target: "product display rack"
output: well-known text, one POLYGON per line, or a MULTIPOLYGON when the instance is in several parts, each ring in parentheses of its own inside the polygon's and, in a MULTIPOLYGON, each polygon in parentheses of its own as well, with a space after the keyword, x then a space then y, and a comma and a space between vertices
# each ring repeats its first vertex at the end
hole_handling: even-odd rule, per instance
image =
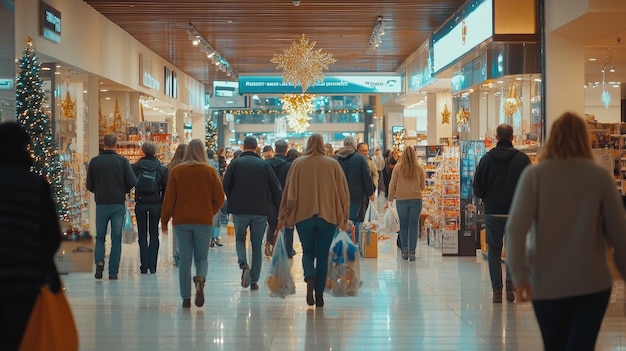
POLYGON ((87 156, 79 153, 68 150, 68 152, 61 154, 62 176, 64 188, 68 195, 68 225, 74 229, 89 230, 88 206, 89 194, 85 186, 86 182, 86 172, 87 156))
POLYGON ((460 175, 458 167, 459 163, 459 146, 447 146, 443 152, 443 162, 440 174, 436 177, 441 183, 441 217, 440 221, 441 231, 441 241, 442 255, 458 255, 458 234, 460 223, 460 175))

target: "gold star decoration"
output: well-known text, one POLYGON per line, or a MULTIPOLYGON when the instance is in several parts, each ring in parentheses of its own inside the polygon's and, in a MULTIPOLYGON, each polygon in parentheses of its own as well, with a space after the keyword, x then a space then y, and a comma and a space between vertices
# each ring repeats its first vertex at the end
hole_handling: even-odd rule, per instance
POLYGON ((323 70, 328 68, 329 64, 336 62, 332 54, 322 52, 322 49, 314 50, 315 41, 311 42, 303 35, 299 41, 294 41, 289 48, 284 50, 282 54, 275 54, 271 62, 277 64, 277 70, 283 70, 283 82, 287 83, 291 83, 295 86, 301 85, 303 94, 310 86, 314 86, 315 82, 323 81, 323 70))
POLYGON ((458 125, 462 126, 466 124, 469 120, 470 116, 470 112, 469 110, 464 108, 465 107, 461 107, 459 111, 456 116, 457 124, 458 125))
POLYGON ((445 105, 444 103, 444 109, 442 113, 441 112, 442 120, 442 124, 448 124, 450 123, 450 119, 451 113, 448 108, 446 103, 445 105))
POLYGON ((60 102, 62 113, 65 117, 69 119, 73 119, 76 117, 76 113, 75 109, 77 104, 73 101, 69 91, 69 89, 66 94, 66 98, 60 102))
POLYGON ((316 95, 310 94, 284 94, 281 100, 283 106, 283 110, 288 113, 287 121, 290 128, 298 133, 302 133, 306 131, 310 125, 309 121, 311 118, 307 115, 313 111, 313 100, 316 95))

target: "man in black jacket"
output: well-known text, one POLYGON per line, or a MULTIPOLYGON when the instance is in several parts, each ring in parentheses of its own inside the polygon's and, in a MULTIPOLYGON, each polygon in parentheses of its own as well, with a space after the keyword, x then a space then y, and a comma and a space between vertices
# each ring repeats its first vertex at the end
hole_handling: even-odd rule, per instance
POLYGON ((136 178, 127 159, 115 152, 118 137, 114 134, 104 135, 104 152, 90 160, 86 180, 86 188, 95 195, 96 209, 96 239, 94 253, 96 268, 95 279, 101 279, 104 270, 105 244, 105 237, 109 221, 111 230, 111 246, 109 260, 109 279, 117 279, 121 254, 121 241, 124 218, 126 212, 125 203, 125 197, 136 184, 136 178))
POLYGON ((338 150, 335 157, 341 166, 343 170, 347 180, 350 196, 350 213, 349 218, 356 227, 355 240, 356 244, 359 240, 359 229, 360 223, 359 218, 359 214, 364 203, 366 197, 369 197, 370 201, 374 201, 374 196, 375 188, 367 161, 364 156, 358 153, 356 149, 357 143, 354 136, 347 136, 344 140, 344 147, 338 150))
POLYGON ((146 141, 140 146, 145 156, 139 160, 132 167, 134 174, 139 178, 143 174, 150 177, 155 176, 153 181, 154 183, 151 191, 143 191, 137 186, 135 190, 135 201, 136 199, 135 212, 137 221, 138 237, 140 252, 140 270, 141 274, 146 274, 148 270, 152 273, 156 273, 157 262, 159 247, 159 231, 158 227, 160 220, 162 202, 168 181, 169 171, 155 156, 156 150, 156 145, 150 141, 146 141), (150 240, 148 242, 148 231, 150 240))
MULTIPOLYGON (((531 163, 528 156, 513 147, 513 129, 510 125, 502 124, 496 129, 497 146, 482 157, 476 169, 473 182, 473 190, 476 197, 483 199, 488 249, 488 262, 493 292, 493 303, 502 303, 502 273, 501 258, 505 225, 517 183, 522 172, 531 163)), ((510 274, 507 268, 506 281, 506 295, 507 301, 511 302, 515 301, 514 290, 510 274)))
MULTIPOLYGON (((286 160, 286 154, 288 146, 287 142, 281 139, 275 142, 274 157, 267 160, 276 174, 282 188, 284 189, 286 180, 291 164, 291 163, 286 160)), ((268 229, 266 235, 266 242, 270 243, 275 241, 274 233, 276 229, 278 221, 277 214, 278 216, 278 210, 276 207, 274 214, 268 218, 268 229)), ((293 237, 294 229, 293 228, 285 228, 284 232, 286 249, 289 259, 296 253, 293 247, 293 237)))
POLYGON ((242 270, 241 283, 242 287, 250 286, 251 290, 258 290, 258 283, 262 262, 262 244, 267 222, 267 217, 272 215, 272 207, 279 208, 282 194, 280 184, 269 163, 264 161, 256 152, 257 140, 251 136, 246 136, 243 143, 243 153, 236 159, 231 162, 224 175, 223 188, 228 200, 228 212, 232 214, 235 230, 236 248, 239 266, 242 270), (250 237, 252 248, 252 263, 251 267, 247 264, 246 233, 248 226, 250 230, 250 237))

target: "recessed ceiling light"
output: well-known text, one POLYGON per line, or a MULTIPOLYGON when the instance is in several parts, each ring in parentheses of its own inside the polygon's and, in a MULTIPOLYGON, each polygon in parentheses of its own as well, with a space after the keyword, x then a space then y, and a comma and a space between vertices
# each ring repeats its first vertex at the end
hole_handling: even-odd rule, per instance
POLYGON ((516 77, 515 80, 520 81, 522 80, 522 77, 516 77))
POLYGON ((591 58, 590 57, 589 61, 593 62, 598 60, 595 58, 591 58))
POLYGON ((501 80, 500 80, 495 82, 498 84, 502 84, 505 82, 501 80))
POLYGON ((101 89, 100 92, 107 92, 110 90, 106 89, 101 89))

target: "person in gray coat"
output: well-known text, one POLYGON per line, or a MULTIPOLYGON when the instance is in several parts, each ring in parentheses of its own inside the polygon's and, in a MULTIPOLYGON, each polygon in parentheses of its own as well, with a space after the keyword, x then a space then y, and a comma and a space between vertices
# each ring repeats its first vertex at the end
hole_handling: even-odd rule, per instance
POLYGON ((613 175, 594 161, 585 120, 572 113, 565 113, 552 124, 549 137, 535 165, 525 169, 517 186, 506 226, 507 238, 506 245, 507 263, 513 276, 518 302, 532 301, 536 317, 542 334, 545 350, 594 350, 597 337, 610 298, 613 281, 607 261, 607 243, 615 250, 615 263, 622 276, 626 276, 626 216, 613 175))

